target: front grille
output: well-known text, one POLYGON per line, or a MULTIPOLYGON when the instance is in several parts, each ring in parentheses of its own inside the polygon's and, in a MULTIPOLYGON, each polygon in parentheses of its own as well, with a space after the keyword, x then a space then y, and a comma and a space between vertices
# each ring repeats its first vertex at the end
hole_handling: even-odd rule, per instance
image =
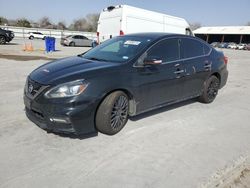
POLYGON ((36 110, 32 109, 31 111, 33 112, 35 116, 41 119, 44 119, 44 115, 40 112, 36 110))
POLYGON ((29 96, 30 98, 34 98, 40 94, 44 89, 48 87, 49 86, 43 85, 41 84, 28 78, 28 80, 26 82, 25 91, 28 97, 29 96))

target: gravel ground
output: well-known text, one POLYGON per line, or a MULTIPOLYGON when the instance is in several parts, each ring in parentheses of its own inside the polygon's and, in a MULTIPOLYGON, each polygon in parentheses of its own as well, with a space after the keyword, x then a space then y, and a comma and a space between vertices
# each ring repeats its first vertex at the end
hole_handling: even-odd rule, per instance
MULTIPOLYGON (((45 60, 22 61, 0 59, 0 89, 0 119, 0 187, 36 187, 84 187, 91 188, 102 187, 115 188, 119 187, 132 188, 163 187, 178 188, 183 187, 187 188, 202 187, 226 186, 231 187, 235 186, 249 187, 249 172, 245 166, 250 154, 250 107, 249 103, 250 83, 250 51, 225 50, 225 54, 229 57, 228 68, 230 72, 227 86, 222 89, 214 102, 208 105, 199 103, 193 100, 174 105, 147 113, 136 117, 129 120, 125 128, 115 136, 108 136, 101 134, 86 139, 80 138, 71 138, 47 133, 36 126, 26 118, 23 110, 24 106, 22 101, 23 89, 26 77, 34 68, 46 62, 45 60), (224 180, 226 176, 229 177, 228 184, 224 180), (243 166, 240 171, 234 170, 243 166)), ((0 46, 0 54, 5 54, 4 47, 0 46)), ((71 55, 70 51, 64 53, 71 55)))

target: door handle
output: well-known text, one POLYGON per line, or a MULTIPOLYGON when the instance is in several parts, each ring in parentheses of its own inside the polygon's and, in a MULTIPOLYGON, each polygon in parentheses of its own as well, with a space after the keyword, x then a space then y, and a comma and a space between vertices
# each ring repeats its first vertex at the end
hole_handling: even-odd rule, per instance
POLYGON ((173 73, 178 74, 185 72, 184 71, 184 70, 178 70, 173 73))
POLYGON ((211 68, 211 64, 207 64, 203 66, 205 67, 203 68, 211 68))

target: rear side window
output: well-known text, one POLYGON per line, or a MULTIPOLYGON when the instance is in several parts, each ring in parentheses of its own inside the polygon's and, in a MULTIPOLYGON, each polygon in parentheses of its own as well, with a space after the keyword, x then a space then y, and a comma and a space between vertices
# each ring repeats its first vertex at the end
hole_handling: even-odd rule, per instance
POLYGON ((186 38, 182 38, 181 41, 181 57, 184 58, 190 58, 194 57, 201 56, 208 54, 210 50, 210 48, 201 42, 197 40, 186 38))
POLYGON ((154 57, 162 59, 163 62, 168 62, 175 61, 180 59, 179 41, 179 39, 175 38, 171 39, 166 39, 162 41, 161 41, 155 45, 148 51, 147 56, 148 57, 154 57))
POLYGON ((204 44, 203 46, 204 50, 204 54, 206 55, 210 53, 211 49, 209 46, 204 44))

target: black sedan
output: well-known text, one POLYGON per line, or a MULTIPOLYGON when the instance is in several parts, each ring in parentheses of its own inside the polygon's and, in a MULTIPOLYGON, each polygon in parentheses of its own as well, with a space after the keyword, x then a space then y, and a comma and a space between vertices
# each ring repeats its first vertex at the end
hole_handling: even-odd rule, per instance
POLYGON ((227 59, 222 52, 216 50, 205 42, 195 37, 183 35, 160 33, 142 33, 116 37, 107 41, 83 54, 76 56, 54 61, 41 66, 32 72, 27 79, 24 94, 24 102, 27 117, 41 128, 47 130, 57 132, 80 134, 91 133, 98 131, 110 135, 116 134, 123 128, 127 121, 129 116, 134 116, 147 111, 192 98, 196 98, 203 103, 211 103, 215 98, 219 89, 223 87, 226 83, 228 75, 227 66, 227 59))

